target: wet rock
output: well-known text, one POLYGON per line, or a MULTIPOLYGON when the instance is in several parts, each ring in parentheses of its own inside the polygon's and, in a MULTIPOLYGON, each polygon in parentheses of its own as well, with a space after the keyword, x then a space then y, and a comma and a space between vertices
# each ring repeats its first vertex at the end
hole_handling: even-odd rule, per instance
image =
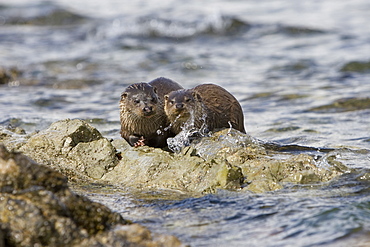
POLYGON ((231 165, 225 160, 212 159, 208 160, 192 155, 176 155, 163 150, 148 147, 132 148, 123 140, 112 142, 117 146, 117 150, 122 150, 120 156, 116 155, 116 148, 94 128, 82 120, 66 120, 53 123, 49 128, 30 137, 20 150, 38 162, 55 168, 72 179, 98 179, 114 184, 142 189, 172 189, 192 193, 207 193, 214 192, 218 189, 239 189, 243 180, 243 175, 240 168, 231 165))
POLYGON ((273 132, 285 132, 294 131, 300 129, 300 127, 298 126, 287 126, 287 127, 271 128, 266 131, 273 132))
POLYGON ((14 68, 6 69, 8 68, 0 67, 0 85, 3 84, 7 84, 11 85, 19 83, 18 81, 17 83, 17 78, 19 77, 21 73, 18 69, 14 68))
POLYGON ((51 26, 60 26, 73 25, 80 24, 87 20, 88 18, 71 12, 53 5, 54 4, 46 4, 48 3, 36 6, 14 7, 8 7, 4 9, 1 13, 4 19, 4 23, 8 25, 28 25, 51 26))
POLYGON ((324 182, 328 181, 342 174, 347 169, 339 163, 336 163, 334 154, 315 159, 312 155, 304 154, 294 155, 285 153, 283 159, 280 153, 275 152, 276 158, 272 150, 267 150, 256 140, 250 136, 231 129, 217 132, 212 135, 193 142, 190 147, 185 147, 180 154, 172 154, 159 149, 144 147, 135 149, 131 148, 123 149, 121 162, 105 175, 102 179, 109 182, 142 189, 173 189, 187 192, 206 193, 214 192, 218 189, 241 189, 257 192, 263 192, 281 189, 287 183, 306 184, 324 182))
POLYGON ((80 15, 61 9, 55 9, 55 10, 43 16, 37 16, 37 17, 26 20, 24 20, 24 24, 39 25, 50 25, 54 26, 69 25, 74 25, 79 24, 86 20, 86 18, 80 15))
POLYGON ((204 31, 205 34, 222 35, 229 35, 227 36, 241 34, 246 32, 251 28, 250 24, 244 21, 237 18, 225 16, 219 16, 217 20, 213 20, 215 21, 209 23, 209 25, 204 31))
POLYGON ((311 35, 320 34, 325 34, 326 32, 322 30, 307 27, 295 26, 281 26, 280 29, 280 31, 288 35, 293 36, 311 35))
POLYGON ((342 72, 351 72, 366 73, 370 72, 370 61, 365 62, 361 61, 354 61, 344 64, 340 70, 342 72))
POLYGON ((330 163, 326 156, 317 161, 312 156, 305 154, 299 154, 301 155, 294 156, 281 160, 270 158, 262 158, 247 162, 242 165, 243 172, 247 178, 247 185, 245 189, 256 192, 262 192, 275 190, 283 188, 284 185, 288 183, 299 184, 315 184, 328 181, 344 173, 346 169, 340 164, 330 163), (320 163, 327 163, 325 167, 321 166, 320 163))
POLYGON ((58 80, 52 83, 54 84, 50 85, 45 85, 45 86, 54 88, 55 89, 78 89, 87 88, 97 84, 102 81, 97 80, 87 79, 71 79, 69 80, 58 80))
POLYGON ((25 130, 19 127, 14 127, 10 126, 4 127, 5 126, 0 126, 0 144, 6 145, 8 149, 13 150, 19 150, 20 147, 25 144, 26 140, 25 139, 25 130))
POLYGON ((243 185, 243 189, 258 193, 280 189, 287 183, 306 184, 324 182, 328 181, 344 173, 348 169, 340 163, 335 161, 335 153, 330 153, 325 156, 315 160, 311 155, 305 154, 294 155, 285 153, 283 158, 281 153, 275 152, 264 148, 262 144, 248 135, 239 132, 235 130, 223 130, 213 134, 211 137, 202 138, 198 143, 192 145, 197 148, 196 153, 200 156, 205 157, 208 159, 217 157, 226 161, 230 165, 240 168, 245 179, 243 185))
POLYGON ((38 164, 20 153, 8 152, 4 146, 0 144, 0 246, 100 246, 104 245, 125 246, 181 246, 180 242, 173 236, 154 235, 144 227, 131 223, 125 220, 117 213, 112 212, 106 207, 81 196, 75 194, 68 188, 67 178, 58 172, 45 166, 38 164))
POLYGON ((10 76, 5 70, 6 69, 0 68, 0 84, 6 84, 10 81, 11 77, 10 76))
POLYGON ((330 113, 341 112, 354 111, 359 110, 370 109, 370 98, 347 98, 345 99, 340 99, 330 104, 312 108, 308 110, 310 111, 324 113, 330 113))
POLYGON ((237 190, 242 189, 257 192, 262 192, 280 189, 287 183, 307 184, 312 183, 326 182, 343 173, 346 169, 335 161, 335 156, 326 155, 319 159, 307 154, 292 155, 289 151, 272 148, 260 142, 247 134, 231 129, 227 129, 216 132, 210 136, 193 140, 190 146, 183 147, 180 142, 180 153, 172 153, 158 148, 144 147, 134 148, 130 146, 122 139, 118 139, 111 142, 102 136, 99 132, 84 121, 67 119, 53 123, 49 128, 31 136, 19 149, 41 164, 48 165, 60 171, 71 179, 76 181, 85 180, 89 181, 94 180, 119 186, 142 190, 171 190, 191 194, 213 193, 220 189, 226 189, 237 190))

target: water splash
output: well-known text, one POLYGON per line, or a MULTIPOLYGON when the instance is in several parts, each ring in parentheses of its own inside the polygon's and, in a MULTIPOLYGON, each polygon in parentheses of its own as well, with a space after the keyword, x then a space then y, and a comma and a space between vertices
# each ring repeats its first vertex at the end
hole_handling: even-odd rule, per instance
MULTIPOLYGON (((202 124, 200 128, 196 128, 195 125, 195 121, 193 111, 191 114, 191 118, 186 122, 184 124, 181 128, 181 132, 174 137, 172 138, 168 138, 167 141, 168 146, 170 150, 176 153, 179 153, 184 147, 189 146, 192 140, 196 138, 208 136, 211 134, 208 129, 208 127, 205 122, 207 115, 205 114, 204 113, 200 120, 201 122, 202 120, 202 124)), ((170 124, 167 128, 171 128, 181 116, 182 115, 178 115, 174 121, 174 122, 170 124)))
POLYGON ((191 145, 196 149, 196 154, 206 160, 214 158, 220 154, 220 151, 225 150, 230 154, 239 149, 243 149, 244 148, 249 147, 253 148, 256 152, 264 153, 265 149, 260 145, 256 139, 248 134, 243 133, 230 127, 230 128, 216 132, 212 136, 208 138, 204 138, 198 142, 191 145))
POLYGON ((339 159, 341 155, 336 151, 325 154, 321 157, 320 157, 317 155, 314 156, 314 160, 313 161, 315 165, 318 169, 324 169, 329 171, 334 165, 335 167, 335 162, 332 161, 335 160, 339 159))

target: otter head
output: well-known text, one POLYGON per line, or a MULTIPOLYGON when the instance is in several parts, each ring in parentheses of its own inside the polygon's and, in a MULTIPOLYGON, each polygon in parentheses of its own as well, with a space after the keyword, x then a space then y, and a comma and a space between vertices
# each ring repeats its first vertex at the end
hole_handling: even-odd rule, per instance
POLYGON ((174 91, 164 96, 165 101, 165 105, 164 107, 166 114, 171 122, 171 123, 175 121, 186 122, 190 117, 193 113, 197 106, 197 102, 201 101, 200 95, 192 90, 180 89, 181 90, 174 91))
POLYGON ((155 115, 158 110, 158 106, 159 100, 157 94, 156 88, 146 83, 135 83, 126 88, 124 92, 121 95, 121 105, 124 105, 125 111, 136 115, 139 117, 144 117, 149 118, 155 115))

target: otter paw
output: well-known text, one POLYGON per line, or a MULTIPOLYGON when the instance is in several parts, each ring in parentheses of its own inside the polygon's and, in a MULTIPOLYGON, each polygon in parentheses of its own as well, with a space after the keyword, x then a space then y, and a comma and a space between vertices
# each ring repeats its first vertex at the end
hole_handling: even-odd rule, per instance
POLYGON ((138 141, 134 143, 134 147, 145 146, 146 144, 145 145, 145 140, 143 136, 141 136, 140 139, 136 140, 138 141))

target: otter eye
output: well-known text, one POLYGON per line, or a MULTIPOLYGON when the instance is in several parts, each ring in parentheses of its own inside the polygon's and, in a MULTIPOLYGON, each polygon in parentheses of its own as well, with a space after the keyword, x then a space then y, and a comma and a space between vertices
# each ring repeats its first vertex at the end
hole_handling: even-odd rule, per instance
POLYGON ((170 104, 173 105, 174 104, 174 100, 169 101, 170 104))
POLYGON ((191 100, 191 98, 187 98, 186 97, 185 102, 190 102, 191 100))
POLYGON ((138 99, 134 99, 134 103, 138 104, 139 102, 140 104, 140 100, 138 99))

